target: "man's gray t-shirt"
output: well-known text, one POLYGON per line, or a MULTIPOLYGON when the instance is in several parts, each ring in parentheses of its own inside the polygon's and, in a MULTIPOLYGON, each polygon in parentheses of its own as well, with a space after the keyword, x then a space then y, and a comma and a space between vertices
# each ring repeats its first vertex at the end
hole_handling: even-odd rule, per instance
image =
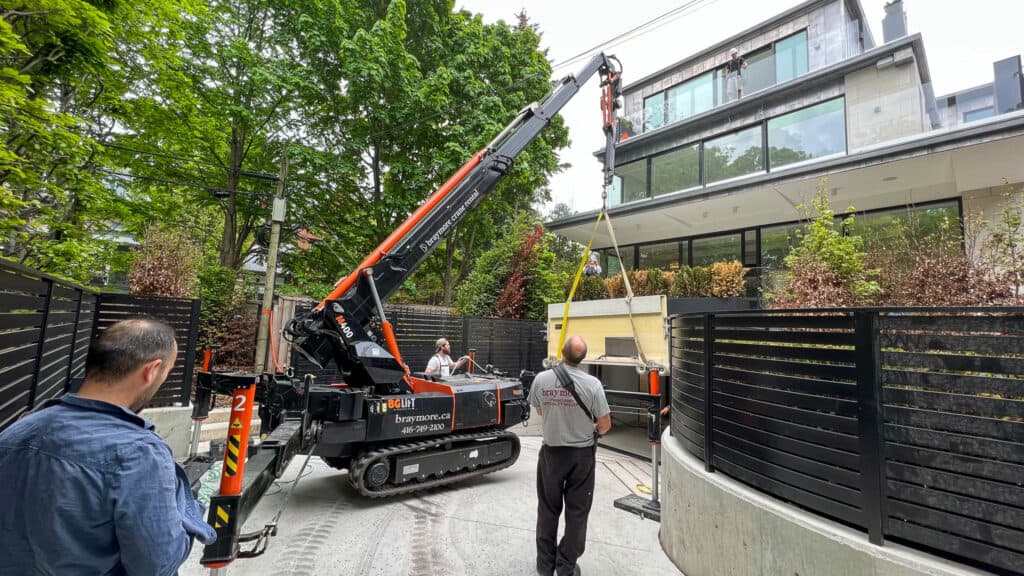
MULTIPOLYGON (((529 398, 531 406, 542 409, 544 444, 550 446, 584 447, 593 445, 594 424, 577 404, 571 393, 560 384, 552 369, 537 374, 533 382, 529 398)), ((610 411, 601 382, 596 378, 577 368, 566 365, 567 371, 574 381, 578 396, 596 419, 606 416, 610 411)))

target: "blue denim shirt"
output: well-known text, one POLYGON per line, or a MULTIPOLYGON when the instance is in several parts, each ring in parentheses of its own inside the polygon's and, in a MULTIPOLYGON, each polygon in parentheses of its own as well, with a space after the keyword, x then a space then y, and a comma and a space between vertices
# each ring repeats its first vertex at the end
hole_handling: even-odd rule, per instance
POLYGON ((0 575, 174 575, 188 556, 195 536, 204 544, 215 540, 215 532, 203 519, 203 506, 193 498, 185 472, 175 463, 169 446, 157 435, 152 424, 123 407, 67 394, 50 406, 22 418, 0 434, 0 575))

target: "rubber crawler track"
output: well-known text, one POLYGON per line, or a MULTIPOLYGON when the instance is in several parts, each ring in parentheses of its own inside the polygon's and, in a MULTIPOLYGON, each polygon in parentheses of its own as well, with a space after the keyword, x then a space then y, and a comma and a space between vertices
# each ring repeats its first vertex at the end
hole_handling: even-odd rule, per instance
POLYGON ((487 474, 507 468, 516 462, 520 453, 520 444, 518 436, 511 431, 499 429, 488 429, 481 432, 450 435, 417 442, 398 444, 377 449, 364 454, 353 461, 350 470, 349 479, 353 486, 364 496, 378 498, 410 493, 440 486, 487 474), (375 489, 367 487, 364 481, 364 472, 374 463, 382 459, 388 459, 398 455, 428 450, 447 444, 459 445, 473 441, 491 439, 495 441, 509 440, 512 444, 512 454, 508 459, 472 470, 465 470, 424 481, 413 481, 397 485, 389 482, 375 489))

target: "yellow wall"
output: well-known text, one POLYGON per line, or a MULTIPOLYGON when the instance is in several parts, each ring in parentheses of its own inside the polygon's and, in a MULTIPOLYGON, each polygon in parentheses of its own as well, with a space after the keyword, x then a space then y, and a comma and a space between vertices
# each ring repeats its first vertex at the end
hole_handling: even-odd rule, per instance
MULTIPOLYGON (((628 314, 623 313, 601 316, 572 317, 570 314, 566 336, 577 335, 582 336, 588 345, 587 361, 594 361, 605 353, 605 337, 634 337, 628 314)), ((641 346, 649 361, 667 365, 669 359, 668 346, 664 330, 665 304, 662 298, 661 313, 634 314, 634 319, 641 346)), ((562 322, 561 315, 548 319, 548 355, 558 357, 557 351, 560 331, 558 327, 562 322)))

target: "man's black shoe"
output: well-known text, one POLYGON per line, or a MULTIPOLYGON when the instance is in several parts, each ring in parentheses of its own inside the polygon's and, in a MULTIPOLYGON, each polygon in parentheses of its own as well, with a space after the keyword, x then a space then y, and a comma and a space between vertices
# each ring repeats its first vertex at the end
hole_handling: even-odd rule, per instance
POLYGON ((582 576, 582 572, 580 567, 577 563, 574 567, 573 572, 569 574, 563 575, 566 576, 582 576))
POLYGON ((554 576, 555 572, 554 568, 545 568, 538 562, 536 566, 536 571, 538 575, 545 576, 554 576))

